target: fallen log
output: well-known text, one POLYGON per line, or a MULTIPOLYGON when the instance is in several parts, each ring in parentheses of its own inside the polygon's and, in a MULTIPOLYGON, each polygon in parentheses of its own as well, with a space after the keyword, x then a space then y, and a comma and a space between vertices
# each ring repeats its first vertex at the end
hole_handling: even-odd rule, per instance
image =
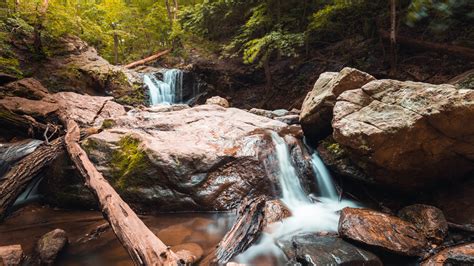
POLYGON ((80 131, 76 122, 69 120, 67 123, 67 133, 65 139, 66 147, 71 159, 76 167, 84 178, 87 185, 97 198, 101 207, 104 217, 110 224, 114 232, 136 265, 172 265, 185 264, 186 262, 179 259, 177 255, 173 252, 159 239, 147 227, 138 217, 128 204, 124 202, 118 194, 91 162, 83 149, 79 146, 80 131))
POLYGON ((44 167, 49 165, 60 153, 63 149, 63 138, 57 138, 49 144, 39 146, 35 151, 28 155, 11 168, 5 175, 0 184, 0 222, 7 216, 7 211, 12 205, 20 194, 24 191, 29 183, 42 171, 44 167))
MULTIPOLYGON (((404 36, 397 35, 397 43, 408 47, 426 50, 429 50, 441 53, 448 54, 459 57, 474 60, 474 49, 466 47, 454 45, 437 43, 426 41, 419 40, 404 36)), ((381 37, 386 40, 390 40, 390 35, 387 31, 380 30, 379 32, 381 37)))
POLYGON ((262 196, 245 200, 239 208, 238 217, 236 221, 231 229, 218 244, 215 250, 213 250, 199 265, 224 265, 234 256, 243 252, 255 241, 259 238, 265 224, 264 209, 265 209, 266 197, 262 196))
MULTIPOLYGON (((34 118, 24 115, 16 114, 5 108, 0 105, 0 132, 2 132, 2 135, 9 135, 31 137, 39 139, 43 139, 44 134, 47 130, 48 126, 44 124, 37 122, 34 118)), ((52 128, 49 128, 50 132, 52 131, 52 128)))
POLYGON ((156 60, 162 56, 163 56, 169 53, 172 50, 165 50, 148 57, 131 63, 124 66, 126 68, 130 69, 147 63, 152 61, 156 60))

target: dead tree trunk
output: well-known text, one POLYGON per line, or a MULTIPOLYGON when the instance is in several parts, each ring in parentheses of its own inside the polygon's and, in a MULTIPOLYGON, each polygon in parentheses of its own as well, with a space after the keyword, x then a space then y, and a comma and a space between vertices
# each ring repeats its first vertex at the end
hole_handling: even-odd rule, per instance
POLYGON ((39 139, 43 139, 44 132, 46 131, 47 125, 38 122, 31 117, 24 115, 19 115, 12 112, 7 109, 0 106, 0 132, 4 135, 15 134, 21 136, 29 137, 33 137, 39 139))
POLYGON ((90 161, 85 152, 79 145, 80 131, 76 122, 69 120, 67 123, 67 132, 65 140, 67 150, 74 164, 84 178, 87 186, 96 196, 102 209, 103 216, 110 224, 114 232, 136 265, 176 265, 186 263, 179 260, 178 256, 167 247, 161 240, 156 237, 138 217, 130 207, 121 198, 117 193, 90 161))
POLYGON ((11 207, 14 202, 27 186, 41 171, 44 167, 48 165, 59 155, 63 148, 63 138, 57 138, 48 145, 43 145, 39 147, 32 153, 27 156, 14 166, 5 176, 2 183, 0 183, 0 221, 6 217, 8 208, 11 207))
POLYGON ((171 51, 169 50, 165 50, 151 56, 138 61, 136 61, 124 66, 124 67, 129 69, 132 68, 145 64, 152 61, 156 60, 162 56, 163 56, 169 53, 171 51))
POLYGON ((266 197, 260 196, 243 202, 239 208, 238 214, 239 216, 231 229, 220 242, 215 250, 210 253, 200 264, 203 265, 217 265, 226 264, 231 258, 247 249, 253 242, 257 240, 263 230, 264 222, 264 212, 266 197))
POLYGON ((397 32, 396 25, 396 0, 390 0, 390 10, 391 8, 390 15, 390 26, 391 24, 390 31, 390 51, 391 51, 390 55, 391 59, 390 58, 391 69, 390 71, 392 75, 395 75, 397 70, 397 41, 396 36, 397 38, 396 30, 397 32))

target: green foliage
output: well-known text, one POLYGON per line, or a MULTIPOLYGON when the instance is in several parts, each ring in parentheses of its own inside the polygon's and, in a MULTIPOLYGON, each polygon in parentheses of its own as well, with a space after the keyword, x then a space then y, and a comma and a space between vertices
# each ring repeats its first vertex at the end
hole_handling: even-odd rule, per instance
POLYGON ((472 26, 472 22, 474 21, 474 2, 469 0, 412 0, 408 8, 406 19, 407 25, 413 27, 417 24, 425 22, 430 30, 436 33, 444 32, 452 28, 464 23, 468 26, 472 26))

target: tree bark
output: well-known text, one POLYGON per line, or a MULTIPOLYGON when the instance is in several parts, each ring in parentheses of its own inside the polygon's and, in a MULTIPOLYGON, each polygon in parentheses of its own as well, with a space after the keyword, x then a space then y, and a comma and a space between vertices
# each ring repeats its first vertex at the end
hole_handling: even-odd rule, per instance
POLYGON ((36 22, 34 26, 34 48, 37 55, 43 54, 43 47, 41 37, 41 33, 43 29, 43 24, 45 16, 49 6, 49 0, 43 0, 41 5, 39 8, 37 5, 37 9, 36 11, 37 13, 36 22))
MULTIPOLYGON (((458 57, 467 59, 474 60, 474 49, 466 47, 454 45, 446 44, 442 44, 426 41, 419 40, 411 38, 405 36, 397 35, 397 44, 401 45, 422 50, 428 50, 441 53, 452 55, 458 57)), ((380 29, 379 33, 383 39, 390 39, 390 33, 387 32, 380 29)))
POLYGON ((12 112, 4 107, 0 106, 0 131, 3 136, 8 135, 12 135, 11 137, 17 136, 32 137, 39 139, 43 139, 44 133, 48 127, 47 125, 38 122, 31 117, 24 115, 20 115, 12 112))
POLYGON ((102 209, 103 216, 110 224, 114 232, 136 265, 177 265, 185 262, 179 260, 178 256, 173 252, 159 239, 146 226, 138 217, 130 207, 121 198, 113 188, 91 162, 83 149, 79 146, 80 131, 76 122, 69 120, 67 123, 67 133, 65 139, 66 147, 71 159, 76 167, 84 178, 87 185, 96 196, 102 209))
POLYGON ((165 0, 165 4, 167 11, 167 13, 170 25, 172 26, 173 21, 173 17, 170 4, 169 5, 169 0, 165 0))
POLYGON ((266 197, 260 196, 243 202, 239 208, 238 214, 239 216, 231 229, 220 242, 215 250, 213 250, 199 265, 225 265, 231 258, 247 249, 253 242, 257 240, 263 230, 264 222, 264 212, 266 197))
POLYGON ((14 166, 10 170, 0 184, 0 221, 4 219, 7 215, 7 211, 12 205, 20 194, 24 191, 28 184, 42 171, 44 167, 49 165, 60 153, 63 149, 63 138, 57 138, 48 145, 43 145, 37 148, 35 151, 28 155, 14 166))
POLYGON ((390 26, 391 24, 390 33, 390 51, 391 51, 390 55, 391 59, 390 58, 391 69, 390 71, 392 75, 395 75, 397 70, 397 46, 396 19, 396 0, 390 0, 390 10, 391 8, 390 15, 390 21, 391 19, 390 26))
POLYGON ((147 63, 152 61, 156 60, 162 56, 163 56, 169 53, 171 51, 169 50, 164 50, 166 51, 162 51, 151 56, 138 61, 136 61, 124 66, 126 68, 130 69, 147 63))

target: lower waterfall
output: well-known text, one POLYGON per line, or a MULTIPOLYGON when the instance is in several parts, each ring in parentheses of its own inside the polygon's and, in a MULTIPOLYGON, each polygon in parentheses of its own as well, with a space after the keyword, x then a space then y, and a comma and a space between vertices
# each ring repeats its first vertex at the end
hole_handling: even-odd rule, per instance
POLYGON ((183 72, 178 69, 168 69, 163 74, 163 81, 158 79, 154 74, 144 74, 144 84, 148 87, 150 98, 150 105, 165 104, 170 104, 181 103, 183 96, 183 72))
POLYGON ((316 153, 312 154, 312 166, 317 178, 316 182, 320 188, 319 202, 313 203, 311 202, 301 186, 297 173, 293 165, 288 146, 284 139, 274 132, 271 133, 272 140, 276 150, 276 160, 278 160, 279 173, 278 178, 282 193, 281 200, 285 203, 292 213, 292 216, 285 219, 280 223, 275 223, 271 229, 271 233, 264 233, 259 241, 237 257, 236 260, 240 263, 249 263, 258 256, 265 255, 272 255, 276 257, 282 257, 282 252, 275 243, 279 239, 290 238, 299 233, 322 232, 320 231, 332 232, 336 232, 338 227, 339 215, 337 212, 345 207, 356 207, 355 203, 345 200, 339 200, 331 177, 328 170, 316 153))

